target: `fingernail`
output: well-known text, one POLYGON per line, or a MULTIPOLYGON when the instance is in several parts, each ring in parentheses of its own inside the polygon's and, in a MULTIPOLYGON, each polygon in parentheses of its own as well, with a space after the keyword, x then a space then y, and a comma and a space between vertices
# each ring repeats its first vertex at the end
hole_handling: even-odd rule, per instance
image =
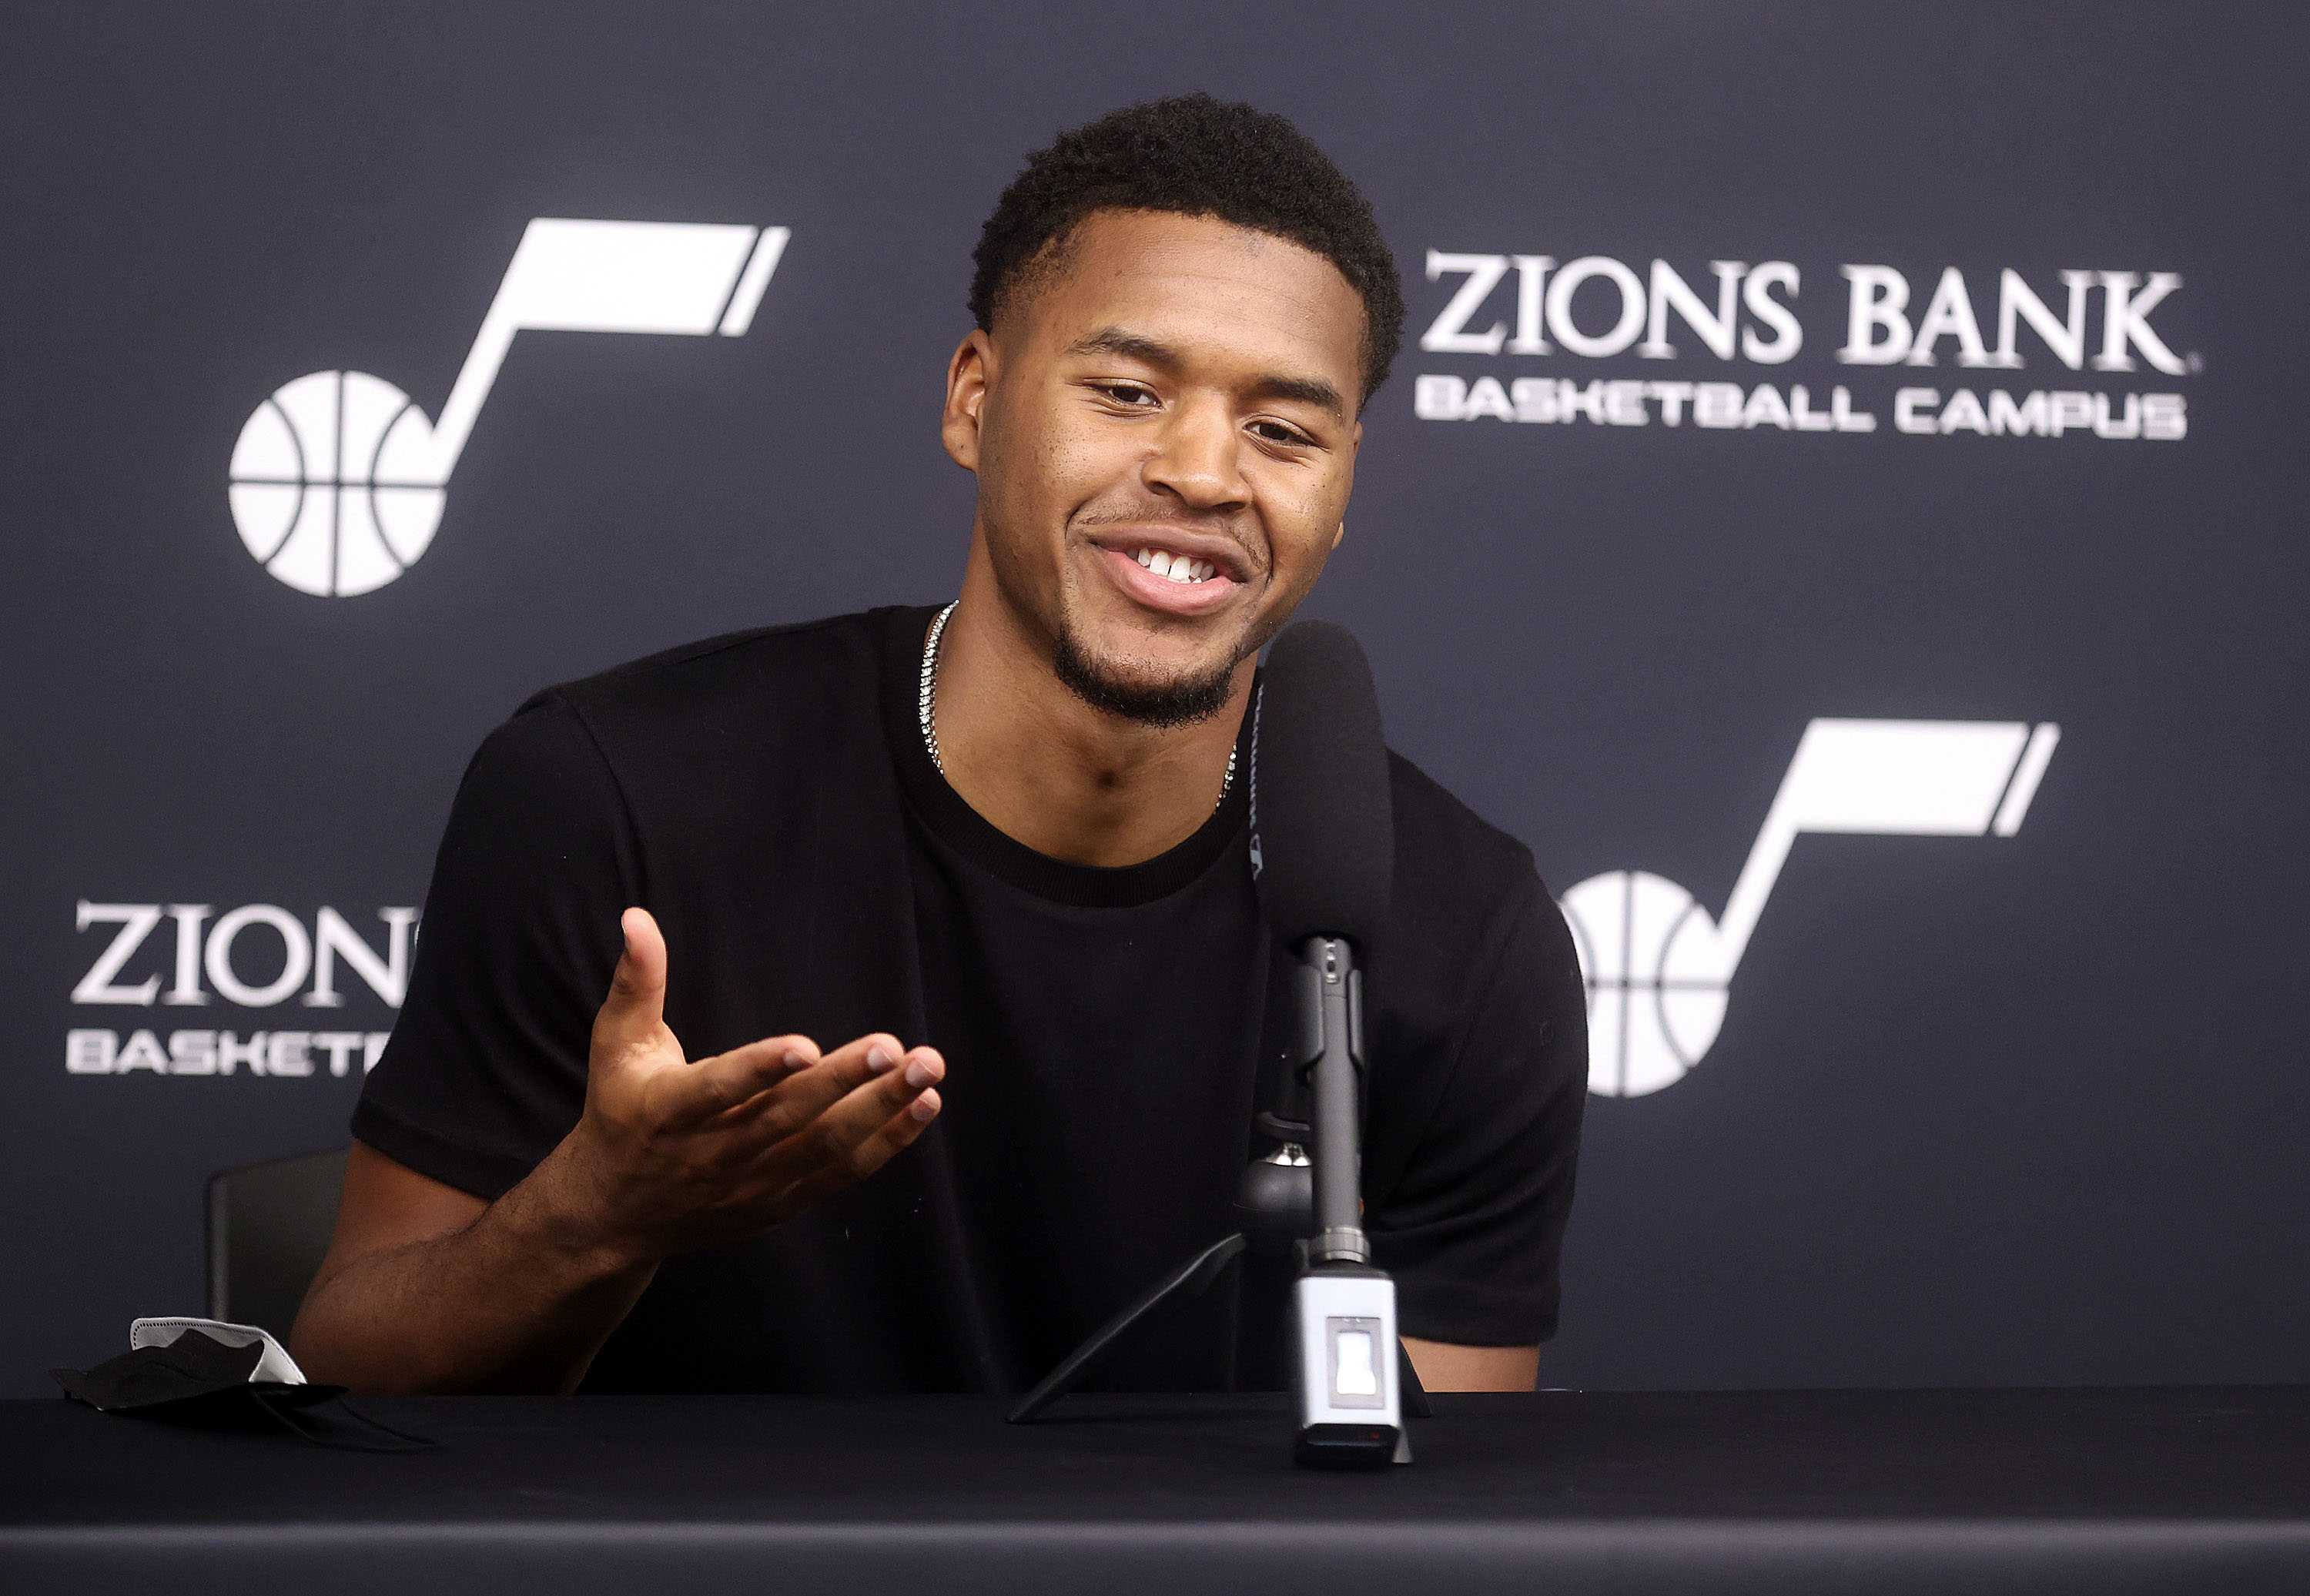
POLYGON ((909 1115, 919 1122, 927 1123, 938 1113, 938 1104, 934 1096, 927 1096, 915 1100, 908 1107, 909 1115))
POLYGON ((784 1054, 782 1061, 783 1067, 789 1072, 798 1071, 807 1067, 809 1063, 805 1056, 795 1051, 789 1051, 784 1054))
POLYGON ((866 1062, 870 1073, 878 1075, 888 1071, 896 1062, 888 1051, 878 1045, 869 1050, 866 1062))
POLYGON ((927 1087, 940 1079, 942 1072, 929 1061, 918 1059, 908 1065, 904 1078, 907 1085, 918 1089, 927 1087))

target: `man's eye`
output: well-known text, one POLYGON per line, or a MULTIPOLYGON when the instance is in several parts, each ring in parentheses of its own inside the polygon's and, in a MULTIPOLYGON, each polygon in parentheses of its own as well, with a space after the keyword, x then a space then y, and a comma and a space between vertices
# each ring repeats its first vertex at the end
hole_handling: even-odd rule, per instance
POLYGON ((1265 441, 1281 446, 1302 446, 1309 440, 1295 429, 1273 421, 1260 421, 1254 423, 1255 433, 1265 441))
POLYGON ((1101 384, 1101 391, 1113 401, 1126 407, 1145 407, 1157 402, 1154 395, 1147 390, 1132 385, 1101 384))

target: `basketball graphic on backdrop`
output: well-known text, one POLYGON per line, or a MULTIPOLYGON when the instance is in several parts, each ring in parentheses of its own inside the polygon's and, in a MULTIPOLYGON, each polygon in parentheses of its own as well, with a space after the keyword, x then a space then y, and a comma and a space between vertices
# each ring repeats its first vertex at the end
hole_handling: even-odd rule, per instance
POLYGON ((430 470, 431 426, 429 418, 396 386, 364 372, 323 370, 286 384, 258 407, 243 427, 230 461, 229 498, 237 529, 250 554, 271 574, 290 586, 317 596, 348 596, 371 591, 394 580, 426 551, 440 521, 446 494, 430 470))
POLYGON ((334 598, 369 593, 391 582, 423 555, 441 521, 448 481, 516 334, 521 331, 742 336, 789 238, 789 229, 743 224, 642 222, 538 218, 529 221, 435 422, 392 382, 359 371, 321 371, 290 381, 259 406, 242 428, 229 467, 229 499, 236 527, 248 552, 274 577, 305 593, 334 598))
POLYGON ((1591 1092, 1600 1096, 1631 1097, 1654 1093, 1681 1079, 1706 1055, 1722 1029, 1732 979, 1796 838, 1802 834, 1902 837, 2015 837, 2061 737, 2054 723, 1909 721, 1819 717, 1809 722, 1720 917, 1713 917, 1678 883, 1642 871, 1610 871, 1580 881, 1559 900, 1578 955, 1587 994, 1591 1092))
POLYGON ((1566 892, 1561 903, 1576 947, 1588 994, 1590 1091, 1604 1096, 1639 1096, 1661 1089, 1680 1079, 1704 1057, 1718 1034, 1726 1011, 1729 985, 1716 924, 1679 884, 1648 872, 1620 870, 1589 878, 1566 892))

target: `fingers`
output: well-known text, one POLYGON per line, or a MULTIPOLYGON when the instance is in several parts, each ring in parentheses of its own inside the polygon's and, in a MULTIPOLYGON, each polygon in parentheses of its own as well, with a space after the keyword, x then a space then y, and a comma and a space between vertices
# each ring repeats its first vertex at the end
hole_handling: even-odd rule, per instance
POLYGON ((760 1040, 698 1063, 687 1070, 671 1072, 668 1080, 669 1098, 666 1119, 670 1126, 689 1127, 742 1106, 795 1075, 821 1063, 819 1047, 810 1037, 795 1035, 760 1040))
POLYGON ((619 1049, 656 1042, 662 1026, 667 962, 664 941, 654 918, 644 909, 630 906, 621 917, 625 947, 612 978, 611 988, 597 1015, 594 1030, 595 1046, 619 1049))
POLYGON ((873 1174, 921 1136, 939 1113, 943 1104, 937 1090, 925 1087, 898 1113, 867 1129, 864 1135, 838 1149, 829 1147, 825 1160, 786 1189, 779 1205, 792 1215, 873 1174))
POLYGON ((798 1125, 795 1134, 811 1158, 837 1162, 845 1159, 895 1116, 902 1115, 925 1096, 932 1097, 928 1115, 935 1115, 939 1101, 931 1089, 944 1077, 944 1059, 934 1049, 923 1046, 901 1056, 887 1068, 837 1099, 812 1119, 798 1125))
POLYGON ((771 1141, 793 1134, 867 1083, 890 1076, 894 1092, 901 1092, 892 1109, 943 1072, 943 1061, 930 1048, 908 1055, 896 1038, 883 1032, 858 1038, 823 1056, 812 1038, 797 1035, 764 1039, 698 1063, 669 1078, 666 1115, 668 1125, 690 1127, 764 1097, 760 1131, 771 1141), (909 1067, 918 1078, 910 1087, 903 1086, 909 1067))
POLYGON ((841 1173, 842 1184, 857 1178, 912 1141, 938 1113, 941 1100, 933 1088, 945 1074, 944 1060, 934 1048, 907 1050, 887 1033, 874 1033, 822 1055, 810 1037, 795 1035, 762 1039, 683 1067, 653 1071, 648 1081, 649 1118, 664 1131, 733 1136, 736 1145, 751 1145, 760 1166, 789 1165, 796 1177, 808 1178, 822 1166, 841 1173))
MULTIPOLYGON (((824 1055, 816 1067, 795 1077, 781 1089, 768 1110, 772 1133, 782 1136, 798 1130, 863 1085, 884 1077, 903 1078, 902 1065, 910 1056, 895 1037, 886 1033, 874 1033, 856 1039, 824 1055)), ((943 1061, 940 1060, 936 1071, 942 1075, 943 1061)), ((931 1049, 916 1050, 937 1057, 931 1049)))

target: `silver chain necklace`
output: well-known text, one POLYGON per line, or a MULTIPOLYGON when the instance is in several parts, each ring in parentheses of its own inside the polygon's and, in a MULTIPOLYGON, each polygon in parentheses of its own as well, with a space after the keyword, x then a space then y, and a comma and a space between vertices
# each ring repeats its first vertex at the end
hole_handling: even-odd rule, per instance
MULTIPOLYGON (((943 630, 960 602, 954 600, 940 612, 928 630, 922 657, 918 691, 918 721, 929 756, 941 776, 946 776, 935 731, 934 702, 937 671, 943 630)), ((1231 746, 1219 801, 1223 802, 1231 786, 1237 766, 1237 750, 1231 746)))

